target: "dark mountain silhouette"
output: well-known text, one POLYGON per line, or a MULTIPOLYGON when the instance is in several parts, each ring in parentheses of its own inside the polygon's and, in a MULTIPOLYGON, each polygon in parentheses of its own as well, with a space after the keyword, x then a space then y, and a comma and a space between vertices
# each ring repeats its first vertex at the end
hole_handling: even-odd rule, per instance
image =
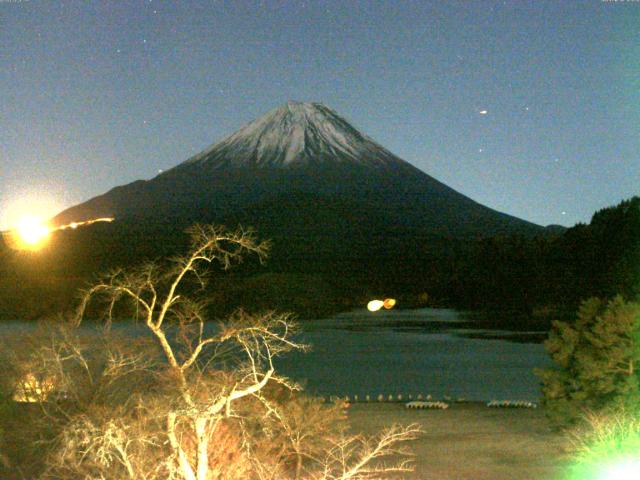
POLYGON ((137 181, 111 190, 84 203, 65 210, 54 218, 54 223, 61 224, 110 215, 119 220, 180 226, 195 222, 221 222, 250 224, 270 236, 305 239, 312 242, 329 237, 338 242, 383 240, 387 236, 433 235, 443 237, 481 237, 499 234, 522 234, 528 236, 544 233, 544 228, 486 207, 459 193, 399 158, 357 130, 335 112, 321 104, 289 102, 245 126, 238 131, 188 160, 148 181, 137 181))
POLYGON ((207 289, 212 319, 238 306, 250 309, 277 309, 319 318, 332 312, 364 305, 368 299, 386 295, 397 298, 402 306, 430 305, 492 310, 502 308, 512 311, 561 311, 563 305, 572 308, 583 295, 634 292, 633 255, 621 255, 636 238, 637 210, 637 200, 596 216, 591 226, 580 225, 568 230, 556 225, 544 227, 492 210, 459 193, 402 160, 355 129, 333 111, 320 104, 289 103, 259 118, 201 153, 150 180, 141 180, 119 187, 60 213, 52 222, 61 225, 110 215, 117 221, 58 231, 40 253, 29 255, 11 251, 0 242, 0 318, 31 318, 74 307, 76 289, 87 285, 99 272, 170 257, 189 248, 184 229, 195 222, 255 226, 260 237, 274 240, 266 268, 249 259, 230 273, 214 275, 207 289), (609 248, 613 237, 620 245, 609 248))

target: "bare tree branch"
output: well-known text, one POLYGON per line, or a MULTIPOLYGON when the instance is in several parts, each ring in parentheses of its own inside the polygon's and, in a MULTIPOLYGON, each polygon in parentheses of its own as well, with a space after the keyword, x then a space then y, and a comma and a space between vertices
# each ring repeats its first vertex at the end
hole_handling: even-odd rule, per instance
POLYGON ((134 269, 112 271, 84 292, 71 328, 55 328, 34 343, 24 370, 34 376, 33 384, 47 427, 56 433, 49 441, 44 478, 113 478, 155 480, 240 480, 244 478, 314 480, 372 480, 411 470, 406 450, 398 445, 414 438, 420 432, 415 425, 391 428, 373 440, 346 434, 344 429, 335 431, 343 409, 293 394, 301 387, 276 372, 273 359, 292 350, 305 350, 291 316, 268 312, 257 315, 238 310, 223 322, 207 325, 207 302, 193 297, 193 283, 202 288, 206 281, 206 270, 214 262, 226 270, 250 253, 263 262, 270 244, 258 241, 252 230, 240 229, 230 232, 220 227, 196 225, 189 230, 193 242, 187 255, 170 260, 167 265, 148 263, 134 269), (148 343, 117 337, 110 328, 113 319, 129 310, 150 335, 148 343), (77 328, 92 309, 91 302, 104 304, 104 330, 88 336, 77 328), (388 457, 398 459, 395 464, 382 463, 388 457))

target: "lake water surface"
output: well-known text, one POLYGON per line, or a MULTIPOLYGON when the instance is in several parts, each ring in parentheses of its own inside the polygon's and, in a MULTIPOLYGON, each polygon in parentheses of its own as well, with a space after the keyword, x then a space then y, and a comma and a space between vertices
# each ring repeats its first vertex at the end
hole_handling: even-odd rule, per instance
MULTIPOLYGON (((373 400, 379 395, 432 395, 436 400, 448 396, 470 400, 488 401, 493 399, 538 401, 540 397, 540 382, 533 372, 534 368, 552 366, 540 341, 540 332, 514 332, 479 329, 463 315, 453 310, 439 309, 381 311, 374 313, 363 310, 344 313, 329 318, 302 321, 301 341, 311 345, 311 351, 304 353, 294 352, 276 361, 278 371, 305 385, 306 391, 320 395, 358 396, 363 399, 368 394, 373 400)), ((5 332, 31 329, 35 325, 25 322, 2 322, 0 326, 0 336, 5 332)), ((126 323, 115 327, 125 329, 133 335, 146 334, 144 327, 126 323)))
POLYGON ((537 367, 548 367, 552 365, 540 341, 540 332, 511 332, 479 329, 454 310, 434 309, 395 310, 372 313, 365 310, 340 314, 327 319, 303 322, 303 340, 312 345, 312 351, 303 354, 294 353, 279 361, 277 365, 281 372, 297 380, 306 382, 306 389, 314 393, 326 395, 357 395, 362 399, 366 394, 376 399, 379 394, 425 395, 430 394, 435 398, 450 397, 484 401, 499 399, 539 401, 541 385, 532 370, 537 367))

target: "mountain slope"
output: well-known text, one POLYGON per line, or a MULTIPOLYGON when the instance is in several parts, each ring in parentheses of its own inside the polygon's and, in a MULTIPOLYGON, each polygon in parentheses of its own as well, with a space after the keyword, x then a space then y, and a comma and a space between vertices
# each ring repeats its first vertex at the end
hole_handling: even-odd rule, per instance
MULTIPOLYGON (((289 102, 254 121, 197 155, 148 181, 139 181, 119 187, 59 214, 53 221, 59 224, 103 216, 134 219, 149 222, 170 221, 180 225, 195 221, 216 222, 223 218, 230 222, 241 221, 252 224, 268 223, 271 231, 291 227, 291 207, 273 208, 274 203, 298 194, 315 200, 299 205, 295 217, 304 230, 334 230, 333 225, 344 215, 350 218, 348 225, 358 224, 358 228, 371 231, 391 229, 401 235, 417 232, 443 236, 483 236, 514 233, 529 235, 545 232, 542 227, 490 209, 466 197, 402 160, 357 130, 335 112, 321 104, 289 102), (318 206, 348 204, 349 213, 333 207, 331 215, 319 215, 318 206), (267 204, 270 218, 266 220, 263 206, 267 204)), ((340 235, 348 235, 353 228, 349 227, 340 235)))

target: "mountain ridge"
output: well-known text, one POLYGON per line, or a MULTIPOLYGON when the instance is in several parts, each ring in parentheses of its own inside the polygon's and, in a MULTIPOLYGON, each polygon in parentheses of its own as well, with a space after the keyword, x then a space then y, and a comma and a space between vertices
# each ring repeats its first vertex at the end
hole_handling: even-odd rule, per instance
MULTIPOLYGON (((236 217, 251 221, 250 210, 280 196, 298 193, 315 196, 325 203, 345 198, 362 214, 357 220, 372 231, 390 228, 399 231, 433 233, 445 236, 485 236, 515 233, 534 235, 544 233, 543 227, 491 209, 474 201, 401 159, 359 131, 337 113, 322 104, 290 102, 267 113, 183 162, 149 180, 141 180, 112 189, 106 193, 62 212, 53 219, 57 225, 102 216, 121 218, 136 218, 146 222, 172 219, 178 224, 195 221, 216 223, 221 217, 232 221, 236 217)), ((306 217, 303 211, 298 215, 299 221, 313 222, 317 211, 311 207, 306 217)), ((282 226, 287 225, 286 212, 282 212, 282 226)))

